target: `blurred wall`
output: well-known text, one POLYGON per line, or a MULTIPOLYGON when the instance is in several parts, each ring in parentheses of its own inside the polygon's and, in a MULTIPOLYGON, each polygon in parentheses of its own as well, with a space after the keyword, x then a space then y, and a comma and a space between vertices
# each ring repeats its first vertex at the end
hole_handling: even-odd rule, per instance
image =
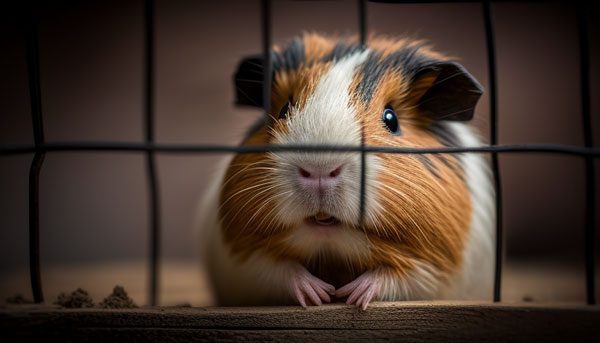
MULTIPOLYGON (((40 29, 40 44, 44 127, 47 141, 139 141, 143 139, 143 19, 142 1, 72 1, 54 3, 45 10, 40 29)), ((199 1, 156 1, 156 140, 161 143, 204 143, 237 144, 248 126, 261 115, 259 111, 233 107, 232 74, 241 56, 260 52, 260 1, 232 0, 206 3, 199 1)), ((147 183, 142 153, 80 153, 48 153, 41 175, 41 252, 44 265, 89 261, 146 259, 148 244, 147 183)), ((574 7, 567 4, 547 4, 495 3, 499 83, 500 143, 544 143, 581 144, 578 42, 574 7)), ((551 155, 505 155, 500 158, 504 196, 504 221, 507 256, 583 261, 584 165, 580 158, 551 155)), ((467 69, 488 89, 486 50, 481 6, 477 3, 443 4, 372 4, 368 5, 369 32, 393 35, 406 34, 431 41, 439 50, 459 57, 467 69)), ((163 234, 161 243, 164 258, 189 259, 197 258, 197 243, 193 235, 193 221, 199 197, 206 188, 219 155, 158 155, 163 234)), ((0 144, 32 143, 32 137, 24 43, 18 17, 10 9, 2 13, 0 45, 0 144)), ((0 156, 0 280, 2 271, 27 267, 27 179, 31 156, 0 156)), ((273 1, 273 41, 280 43, 305 30, 339 34, 356 34, 358 17, 356 1, 279 1, 273 1)), ((600 144, 599 64, 592 64, 593 126, 596 144, 600 144)), ((488 137, 489 99, 485 93, 477 108, 474 124, 488 137)), ((599 61, 598 12, 592 10, 592 62, 599 61)))

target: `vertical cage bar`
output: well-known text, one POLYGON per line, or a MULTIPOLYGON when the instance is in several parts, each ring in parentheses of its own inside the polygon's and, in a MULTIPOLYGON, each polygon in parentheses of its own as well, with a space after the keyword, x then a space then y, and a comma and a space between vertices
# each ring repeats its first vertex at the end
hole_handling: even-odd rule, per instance
POLYGON ((30 169, 29 180, 29 256, 31 285, 34 301, 41 304, 44 300, 41 278, 40 257, 39 212, 39 177, 45 154, 40 148, 44 141, 41 92, 40 81, 39 51, 38 40, 38 30, 39 18, 37 13, 37 9, 32 6, 27 14, 28 18, 28 24, 26 30, 26 49, 28 72, 28 76, 32 121, 36 151, 34 155, 30 169))
POLYGON ((272 73, 272 61, 271 50, 272 40, 271 13, 271 0, 262 0, 261 6, 262 34, 262 42, 264 67, 263 82, 263 106, 266 116, 270 118, 271 112, 271 95, 272 73))
POLYGON ((361 45, 365 46, 366 44, 367 30, 367 17, 366 19, 367 11, 367 0, 358 0, 359 18, 359 37, 361 45))
MULTIPOLYGON (((492 145, 498 145, 498 127, 497 104, 497 85, 495 39, 494 25, 491 5, 491 1, 484 1, 483 6, 488 63, 490 104, 490 140, 492 145)), ((491 154, 492 160, 492 167, 494 179, 494 185, 496 197, 495 201, 496 215, 496 245, 494 283, 493 298, 494 302, 501 302, 501 289, 503 246, 502 207, 502 196, 501 181, 499 167, 498 153, 494 152, 491 154)))
MULTIPOLYGON (((595 294, 595 279, 594 277, 595 267, 595 180, 594 161, 592 157, 588 156, 585 160, 586 197, 585 218, 585 259, 586 281, 586 297, 587 303, 591 305, 596 303, 595 294)), ((577 14, 580 57, 580 71, 582 118, 584 141, 585 146, 591 148, 593 145, 591 119, 590 90, 589 32, 588 28, 587 7, 585 2, 579 1, 577 7, 577 14)))
MULTIPOLYGON (((158 281, 159 277, 160 237, 160 222, 159 199, 159 192, 157 182, 157 176, 155 156, 153 150, 149 150, 146 155, 146 163, 149 186, 150 234, 150 282, 149 303, 153 306, 157 305, 159 289, 158 281)), ((144 78, 144 85, 145 89, 144 96, 144 109, 145 139, 147 143, 154 143, 154 123, 154 50, 155 4, 153 0, 146 0, 145 5, 145 25, 144 78)))
MULTIPOLYGON (((363 227, 366 208, 366 159, 365 144, 366 140, 364 126, 361 129, 361 157, 360 184, 360 196, 359 219, 359 226, 363 227)), ((360 42, 363 47, 366 47, 367 23, 366 24, 367 12, 367 0, 358 0, 359 12, 359 36, 360 42)))

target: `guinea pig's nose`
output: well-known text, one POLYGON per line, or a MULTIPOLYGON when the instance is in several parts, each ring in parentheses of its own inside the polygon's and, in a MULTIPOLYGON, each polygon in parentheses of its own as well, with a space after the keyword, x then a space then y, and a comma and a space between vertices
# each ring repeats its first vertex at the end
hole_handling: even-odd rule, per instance
POLYGON ((303 186, 311 188, 317 188, 320 190, 325 190, 334 187, 339 181, 342 172, 343 164, 332 169, 330 168, 318 168, 298 167, 300 181, 303 186))

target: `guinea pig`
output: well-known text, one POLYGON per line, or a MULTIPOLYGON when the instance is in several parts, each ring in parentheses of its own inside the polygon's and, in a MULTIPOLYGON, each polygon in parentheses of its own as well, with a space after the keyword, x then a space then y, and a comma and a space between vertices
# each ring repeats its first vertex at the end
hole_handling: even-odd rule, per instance
MULTIPOLYGON (((361 152, 271 151, 258 153, 241 153, 231 157, 223 167, 205 198, 202 212, 207 268, 219 305, 318 305, 338 300, 366 309, 372 301, 447 299, 489 299, 492 293, 493 255, 494 191, 487 161, 480 154, 408 154, 366 153, 364 208, 361 212, 361 152)), ((253 126, 241 145, 302 145, 408 147, 414 148, 479 146, 481 140, 467 124, 483 91, 482 86, 458 63, 435 51, 422 41, 372 36, 365 47, 353 39, 333 38, 307 32, 272 51, 272 82, 271 111, 253 126)), ((248 57, 241 62, 234 77, 238 104, 262 107, 263 62, 261 57, 248 57)))

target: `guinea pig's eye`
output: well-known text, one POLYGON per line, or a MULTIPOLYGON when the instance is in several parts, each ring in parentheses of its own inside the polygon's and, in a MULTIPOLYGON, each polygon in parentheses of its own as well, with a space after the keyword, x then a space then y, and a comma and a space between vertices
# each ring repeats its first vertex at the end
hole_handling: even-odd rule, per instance
POLYGON ((383 112, 382 119, 385 125, 390 132, 395 135, 400 135, 401 131, 400 130, 398 119, 396 114, 392 107, 388 105, 389 106, 386 106, 383 112))
POLYGON ((290 101, 288 101, 282 108, 279 113, 279 119, 286 119, 288 115, 290 105, 290 101))

